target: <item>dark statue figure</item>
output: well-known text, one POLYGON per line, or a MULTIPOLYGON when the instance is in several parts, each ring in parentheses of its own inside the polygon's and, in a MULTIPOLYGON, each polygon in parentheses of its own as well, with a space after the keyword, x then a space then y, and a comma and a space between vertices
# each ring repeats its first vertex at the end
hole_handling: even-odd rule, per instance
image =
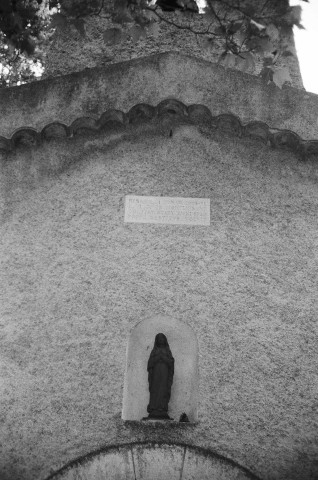
POLYGON ((155 338, 154 347, 150 355, 147 366, 150 397, 150 400, 147 409, 149 414, 148 419, 170 420, 168 413, 168 405, 170 398, 174 372, 174 360, 166 337, 163 333, 158 333, 155 338))

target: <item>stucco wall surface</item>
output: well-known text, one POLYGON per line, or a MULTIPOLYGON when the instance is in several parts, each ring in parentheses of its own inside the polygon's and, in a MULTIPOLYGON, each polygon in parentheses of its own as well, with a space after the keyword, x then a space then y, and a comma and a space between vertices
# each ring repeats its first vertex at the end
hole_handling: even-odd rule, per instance
POLYGON ((177 98, 186 104, 201 103, 210 108, 214 115, 225 113, 232 113, 240 117, 243 123, 255 120, 264 121, 271 127, 291 129, 305 139, 318 139, 318 96, 295 88, 285 87, 281 90, 276 85, 266 85, 261 78, 223 67, 204 60, 172 52, 168 52, 98 68, 88 69, 67 75, 16 87, 0 89, 0 135, 8 137, 18 128, 29 126, 41 130, 48 122, 59 121, 70 124, 80 116, 90 115, 97 118, 106 110, 112 108, 127 111, 133 106, 142 102, 156 105, 165 98, 172 97, 177 98))
POLYGON ((216 133, 211 137, 201 134, 195 127, 179 126, 170 137, 162 131, 147 133, 141 129, 122 138, 102 136, 80 137, 48 143, 34 149, 20 148, 1 160, 3 203, 0 281, 1 287, 1 436, 0 479, 5 480, 41 480, 73 459, 105 446, 146 440, 180 442, 213 450, 245 467, 265 480, 310 480, 318 477, 317 450, 317 263, 318 219, 317 167, 314 161, 301 162, 289 152, 273 150, 262 143, 216 133), (198 424, 149 425, 121 420, 127 342, 132 328, 140 321, 156 315, 170 316, 189 324, 198 338, 199 359, 198 424), (211 226, 138 224, 124 223, 124 199, 127 194, 142 195, 211 198, 211 226))

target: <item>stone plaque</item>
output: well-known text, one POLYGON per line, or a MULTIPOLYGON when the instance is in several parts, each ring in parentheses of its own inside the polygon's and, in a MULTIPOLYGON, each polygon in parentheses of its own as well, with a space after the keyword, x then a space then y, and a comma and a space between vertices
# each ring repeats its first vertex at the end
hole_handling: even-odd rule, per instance
POLYGON ((210 225, 210 199, 204 198, 159 197, 145 196, 126 195, 125 202, 125 211, 124 222, 142 223, 165 224, 203 225, 210 225))

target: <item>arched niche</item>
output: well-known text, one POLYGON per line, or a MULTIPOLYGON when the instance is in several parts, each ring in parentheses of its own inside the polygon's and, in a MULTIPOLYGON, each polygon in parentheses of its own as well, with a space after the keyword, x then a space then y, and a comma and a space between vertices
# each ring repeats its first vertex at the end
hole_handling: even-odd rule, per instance
POLYGON ((147 407, 149 399, 147 363, 154 344, 154 340, 157 333, 164 333, 167 337, 172 354, 175 360, 175 369, 169 405, 169 415, 177 422, 182 413, 186 413, 191 423, 197 421, 198 368, 198 348, 196 335, 190 326, 179 320, 167 316, 159 315, 139 322, 133 329, 128 341, 125 377, 122 420, 141 420, 147 416, 147 407))

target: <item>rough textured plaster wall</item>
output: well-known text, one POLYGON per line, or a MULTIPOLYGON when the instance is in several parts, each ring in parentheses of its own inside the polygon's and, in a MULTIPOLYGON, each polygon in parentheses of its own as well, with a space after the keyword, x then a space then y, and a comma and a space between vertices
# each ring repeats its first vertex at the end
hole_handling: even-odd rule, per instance
POLYGON ((125 141, 109 143, 103 137, 79 138, 44 145, 39 149, 21 150, 2 160, 1 166, 5 207, 1 235, 1 394, 2 408, 0 476, 2 480, 42 479, 72 459, 107 445, 147 440, 182 441, 214 450, 248 468, 263 479, 311 480, 317 477, 317 294, 316 290, 318 221, 317 167, 314 162, 300 162, 288 152, 271 150, 263 144, 217 135, 212 139, 203 136, 193 127, 181 127, 172 137, 133 135, 125 141), (121 415, 126 346, 130 330, 141 320, 155 314, 169 315, 190 324, 198 337, 200 357, 199 420, 197 425, 149 426, 134 422, 122 423, 121 415), (211 227, 132 224, 123 224, 123 204, 125 194, 207 197, 211 198, 211 227))
POLYGON ((305 139, 314 139, 318 137, 317 113, 318 109, 318 96, 297 89, 285 87, 281 90, 273 85, 267 85, 259 78, 230 69, 199 59, 170 52, 116 64, 107 67, 90 69, 64 76, 6 89, 0 89, 0 135, 10 137, 17 128, 28 126, 41 130, 46 124, 55 121, 66 122, 69 126, 77 117, 89 115, 97 119, 105 110, 112 108, 128 111, 137 103, 147 103, 154 105, 169 97, 177 98, 186 104, 201 103, 209 107, 212 114, 231 113, 238 115, 244 123, 254 120, 267 122, 271 127, 293 130, 305 139))

